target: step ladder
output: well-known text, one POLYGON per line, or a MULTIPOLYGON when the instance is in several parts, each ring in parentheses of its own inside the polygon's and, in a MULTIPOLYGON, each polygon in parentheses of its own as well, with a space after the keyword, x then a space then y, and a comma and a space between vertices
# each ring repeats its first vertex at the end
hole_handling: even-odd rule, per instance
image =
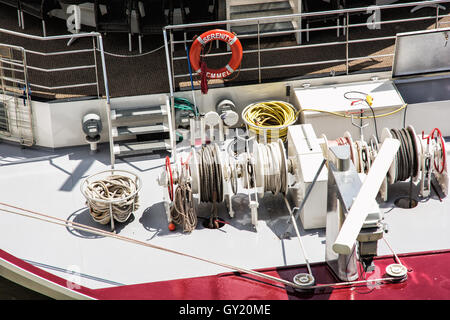
POLYGON ((12 45, 0 44, 0 51, 0 138, 5 140, 17 142, 25 146, 31 146, 35 144, 31 99, 31 92, 28 81, 28 76, 26 60, 26 53, 24 48, 12 45))
POLYGON ((170 115, 170 107, 168 96, 165 103, 161 105, 156 105, 127 108, 121 108, 118 106, 112 106, 111 111, 111 129, 113 145, 113 151, 114 157, 126 157, 150 154, 159 151, 171 150, 171 140, 174 136, 170 115))
MULTIPOLYGON (((226 14, 227 20, 238 19, 244 19, 260 17, 264 17, 293 14, 301 12, 301 0, 226 0, 226 14)), ((251 22, 229 25, 226 27, 230 32, 234 32, 238 36, 253 36, 257 37, 259 32, 260 37, 264 37, 268 32, 283 31, 288 31, 297 29, 301 25, 300 18, 296 19, 275 19, 267 22, 262 21, 259 25, 259 31, 257 22, 251 22)), ((297 43, 301 44, 301 38, 298 32, 296 36, 297 43)))

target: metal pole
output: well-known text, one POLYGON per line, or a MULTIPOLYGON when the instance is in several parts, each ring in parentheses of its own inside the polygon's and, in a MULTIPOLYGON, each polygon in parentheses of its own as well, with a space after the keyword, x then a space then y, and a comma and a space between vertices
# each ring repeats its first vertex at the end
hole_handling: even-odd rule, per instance
POLYGON ((98 77, 98 65, 97 61, 96 52, 97 51, 95 43, 96 40, 93 36, 92 40, 93 44, 93 53, 95 65, 95 72, 97 88, 97 97, 100 98, 99 80, 98 77))
MULTIPOLYGON (((173 130, 175 130, 175 120, 174 99, 173 76, 172 67, 169 50, 167 35, 167 29, 165 26, 163 29, 164 44, 165 46, 166 59, 168 75, 170 95, 170 104, 172 119, 171 118, 173 130)), ((174 132, 171 132, 170 137, 171 135, 171 150, 172 156, 174 161, 176 161, 176 151, 174 137, 174 132)))
POLYGON ((261 53, 260 48, 261 50, 260 41, 260 22, 258 19, 257 26, 257 32, 258 50, 258 71, 259 83, 261 83, 261 53))
POLYGON ((347 11, 346 18, 346 73, 348 76, 349 72, 349 14, 347 11))
POLYGON ((308 272, 311 276, 313 276, 309 261, 309 259, 304 248, 304 246, 298 228, 295 218, 293 214, 290 206, 288 201, 286 197, 284 197, 284 200, 291 217, 292 222, 295 229, 296 234, 303 254, 304 259, 305 259, 308 272))
POLYGON ((438 29, 439 27, 439 5, 436 5, 436 18, 435 25, 435 29, 438 29))
POLYGON ((106 68, 106 63, 103 45, 103 42, 101 34, 97 34, 97 36, 102 64, 102 68, 104 81, 106 101, 106 108, 108 127, 109 133, 110 155, 111 169, 114 169, 115 163, 114 146, 112 133, 111 112, 111 105, 109 87, 106 68))

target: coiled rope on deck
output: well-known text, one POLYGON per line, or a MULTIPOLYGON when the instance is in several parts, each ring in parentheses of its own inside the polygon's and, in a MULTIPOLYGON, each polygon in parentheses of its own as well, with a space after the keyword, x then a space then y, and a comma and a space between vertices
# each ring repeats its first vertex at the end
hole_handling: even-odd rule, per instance
POLYGON ((121 175, 111 175, 109 177, 88 183, 84 191, 87 198, 86 204, 88 205, 92 218, 97 222, 104 224, 109 223, 111 218, 110 211, 112 211, 113 218, 120 222, 125 222, 133 212, 139 208, 139 206, 136 182, 132 178, 121 175))
POLYGON ((265 102, 261 102, 252 104, 246 107, 241 116, 248 126, 249 130, 260 136, 266 132, 267 137, 267 141, 273 141, 279 138, 286 142, 288 126, 294 123, 297 119, 298 113, 292 105, 286 102, 280 101, 269 101, 265 102))

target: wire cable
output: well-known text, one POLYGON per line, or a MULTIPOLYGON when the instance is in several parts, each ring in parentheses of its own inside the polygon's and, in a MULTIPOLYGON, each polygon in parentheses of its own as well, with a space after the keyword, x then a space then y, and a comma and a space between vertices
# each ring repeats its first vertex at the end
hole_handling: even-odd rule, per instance
POLYGON ((326 110, 310 108, 301 109, 298 113, 308 112, 306 111, 324 113, 345 118, 350 118, 353 116, 354 119, 367 119, 387 117, 399 112, 407 107, 407 104, 404 105, 392 111, 387 113, 369 116, 356 116, 350 115, 347 113, 335 112, 326 110))
POLYGON ((200 186, 201 202, 221 202, 223 198, 222 173, 218 157, 220 156, 217 154, 215 144, 203 146, 198 155, 199 163, 200 186))
POLYGON ((378 134, 376 118, 375 113, 372 107, 373 102, 373 98, 368 94, 363 92, 357 91, 349 91, 345 93, 344 92, 344 97, 349 100, 353 100, 352 101, 351 105, 353 105, 357 102, 364 103, 369 107, 371 111, 373 116, 375 133, 377 140, 379 140, 379 136, 378 134), (351 94, 355 94, 364 96, 364 98, 360 97, 352 97, 348 96, 351 94))
POLYGON ((414 143, 412 142, 415 138, 409 130, 403 128, 401 129, 390 129, 392 137, 400 141, 400 147, 396 154, 396 175, 394 179, 395 182, 400 181, 404 181, 414 176, 418 169, 418 161, 414 143))

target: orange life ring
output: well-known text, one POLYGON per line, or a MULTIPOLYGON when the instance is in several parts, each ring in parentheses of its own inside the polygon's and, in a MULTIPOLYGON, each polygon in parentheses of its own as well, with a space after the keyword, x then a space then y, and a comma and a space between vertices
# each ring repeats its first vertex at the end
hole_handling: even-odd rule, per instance
POLYGON ((243 55, 243 51, 242 46, 237 36, 225 30, 215 29, 205 32, 196 38, 191 47, 189 55, 190 60, 193 70, 197 73, 201 72, 200 59, 201 51, 203 46, 213 40, 219 40, 225 42, 230 45, 232 52, 232 56, 227 65, 219 69, 212 69, 206 68, 206 77, 211 79, 224 78, 230 75, 239 68, 243 55))

